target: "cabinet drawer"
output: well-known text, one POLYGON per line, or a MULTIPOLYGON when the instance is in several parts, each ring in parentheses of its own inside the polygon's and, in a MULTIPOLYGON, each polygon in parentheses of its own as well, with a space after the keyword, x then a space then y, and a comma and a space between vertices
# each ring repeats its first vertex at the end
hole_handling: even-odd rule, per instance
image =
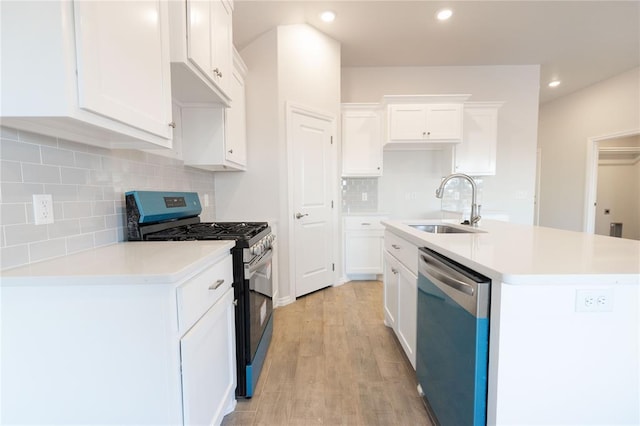
POLYGON ((388 231, 384 235, 384 240, 385 250, 387 251, 395 257, 410 270, 416 277, 418 273, 418 249, 415 245, 388 231))
POLYGON ((354 230, 369 230, 384 231, 384 226, 379 222, 388 218, 385 216, 351 216, 349 217, 345 217, 345 230, 349 231, 354 230))
POLYGON ((209 267, 177 288, 177 300, 179 328, 182 333, 189 329, 232 285, 233 281, 232 257, 229 255, 222 260, 209 267))

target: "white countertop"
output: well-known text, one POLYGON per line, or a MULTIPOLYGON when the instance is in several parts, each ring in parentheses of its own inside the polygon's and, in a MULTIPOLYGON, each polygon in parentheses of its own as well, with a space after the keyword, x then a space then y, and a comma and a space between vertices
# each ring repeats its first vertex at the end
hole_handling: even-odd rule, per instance
POLYGON ((72 285, 87 284, 90 277, 90 284, 111 284, 115 285, 134 284, 153 284, 176 283, 194 274, 228 253, 235 246, 235 241, 181 241, 145 242, 124 242, 24 266, 0 272, 0 285, 4 287, 18 285, 72 285))
POLYGON ((497 221, 483 220, 476 230, 485 232, 462 234, 431 234, 411 228, 408 224, 423 224, 447 222, 453 224, 457 222, 433 220, 382 221, 388 229, 420 247, 428 247, 493 279, 498 279, 507 284, 627 284, 640 285, 640 241, 497 221))

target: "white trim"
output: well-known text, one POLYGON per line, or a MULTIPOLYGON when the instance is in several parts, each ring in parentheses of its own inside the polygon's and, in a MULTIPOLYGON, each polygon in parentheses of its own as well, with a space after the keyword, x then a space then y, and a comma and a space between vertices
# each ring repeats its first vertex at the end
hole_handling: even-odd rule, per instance
MULTIPOLYGON (((293 134, 292 123, 292 115, 296 113, 329 122, 331 126, 331 131, 333 138, 333 147, 332 156, 333 162, 331 166, 332 169, 330 174, 334 180, 333 184, 329 186, 333 189, 331 196, 334 201, 334 205, 332 214, 333 242, 331 255, 333 264, 337 264, 337 254, 340 253, 339 246, 340 241, 338 231, 338 223, 339 223, 337 198, 339 183, 337 165, 338 160, 337 151, 338 140, 337 133, 337 117, 326 112, 320 111, 310 107, 288 101, 285 102, 286 143, 287 165, 287 215, 289 219, 287 220, 289 235, 288 241, 289 245, 289 269, 290 297, 281 299, 284 304, 292 303, 296 299, 295 262, 295 223, 292 219, 292 213, 294 210, 293 177, 294 178, 293 155, 293 142, 290 136, 293 134)), ((335 283, 339 271, 335 268, 332 279, 335 283)))
POLYGON ((583 219, 583 228, 584 232, 593 234, 595 231, 595 219, 596 213, 595 208, 597 193, 597 184, 598 162, 600 146, 600 142, 621 137, 636 135, 640 134, 640 129, 633 129, 614 133, 606 135, 588 138, 587 143, 586 184, 585 182, 585 199, 583 219))

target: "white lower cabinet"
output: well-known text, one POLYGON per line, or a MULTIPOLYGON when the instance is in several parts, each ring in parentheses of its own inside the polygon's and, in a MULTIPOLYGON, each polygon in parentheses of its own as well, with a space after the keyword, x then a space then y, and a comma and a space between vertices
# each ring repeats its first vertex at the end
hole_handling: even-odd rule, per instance
POLYGON ((393 329, 406 355, 414 369, 416 368, 416 339, 417 317, 417 278, 418 248, 413 244, 387 231, 384 236, 384 308, 385 324, 393 329))
POLYGON ((384 228, 379 221, 386 218, 382 216, 353 216, 345 218, 345 273, 348 275, 356 275, 360 274, 373 275, 383 274, 383 242, 384 228))
MULTIPOLYGON (((1 424, 129 424, 216 425, 235 408, 236 367, 235 350, 235 327, 232 260, 228 250, 191 276, 175 282, 154 274, 135 284, 111 283, 106 276, 88 277, 80 283, 73 277, 51 283, 47 275, 25 279, 14 285, 2 284, 1 327, 1 424)), ((58 271, 69 267, 61 257, 53 270, 58 271)))
POLYGON ((229 345, 230 338, 235 334, 234 324, 233 288, 229 288, 224 295, 183 337, 180 341, 182 364, 182 379, 184 423, 189 425, 214 424, 217 419, 218 423, 226 413, 229 396, 234 394, 236 382, 235 355, 235 345, 229 345))
POLYGON ((396 333, 405 353, 414 369, 416 368, 416 340, 417 318, 417 276, 407 269, 403 264, 399 263, 397 276, 398 280, 398 305, 397 328, 396 333))

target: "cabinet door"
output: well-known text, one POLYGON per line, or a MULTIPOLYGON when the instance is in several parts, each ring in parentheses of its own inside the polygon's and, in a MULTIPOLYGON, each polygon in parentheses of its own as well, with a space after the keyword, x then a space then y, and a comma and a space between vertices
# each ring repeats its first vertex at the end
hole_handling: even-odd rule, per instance
POLYGON ((212 78, 211 48, 212 44, 211 39, 211 9, 209 0, 186 0, 187 16, 187 22, 186 27, 187 35, 187 57, 192 64, 208 77, 212 78))
POLYGON ((225 156, 226 160, 244 168, 246 165, 247 157, 246 146, 246 120, 244 79, 241 73, 234 69, 231 78, 231 85, 229 94, 233 100, 232 106, 227 111, 226 117, 227 123, 227 128, 225 146, 225 156))
POLYGON ((426 139, 441 140, 460 140, 462 137, 463 121, 463 104, 430 104, 426 106, 426 139))
POLYGON ((224 93, 229 94, 230 87, 232 82, 232 21, 231 12, 221 0, 215 0, 211 2, 211 69, 213 80, 224 93))
POLYGON ((393 256, 386 251, 384 251, 384 270, 383 274, 384 294, 384 310, 385 324, 397 332, 398 322, 397 324, 398 310, 398 295, 399 263, 393 256))
POLYGON ((398 304, 397 327, 397 336, 411 364, 415 371, 416 365, 416 340, 417 318, 417 277, 403 265, 399 263, 398 268, 398 304))
POLYGON ((167 3, 162 1, 126 1, 111 2, 75 1, 74 6, 76 41, 79 107, 124 123, 167 139, 171 139, 171 100, 167 3))
POLYGON ((221 299, 197 322, 181 340, 182 374, 184 424, 219 424, 226 413, 230 400, 234 398, 236 382, 235 339, 233 289, 229 289, 221 299))
POLYGON ((382 259, 383 237, 380 232, 355 231, 346 233, 346 274, 378 274, 382 273, 382 259))
POLYGON ((465 107, 464 114, 464 135, 462 143, 455 147, 455 164, 454 168, 455 172, 473 175, 495 175, 496 169, 497 125, 497 119, 498 107, 465 107))
POLYGON ((426 105, 420 104, 393 104, 388 107, 389 118, 388 129, 389 140, 395 140, 399 141, 406 140, 419 140, 424 138, 426 134, 426 115, 427 109, 426 105))
POLYGON ((382 175, 381 124, 379 114, 374 111, 344 111, 342 115, 342 149, 343 163, 342 176, 378 176, 382 175))

